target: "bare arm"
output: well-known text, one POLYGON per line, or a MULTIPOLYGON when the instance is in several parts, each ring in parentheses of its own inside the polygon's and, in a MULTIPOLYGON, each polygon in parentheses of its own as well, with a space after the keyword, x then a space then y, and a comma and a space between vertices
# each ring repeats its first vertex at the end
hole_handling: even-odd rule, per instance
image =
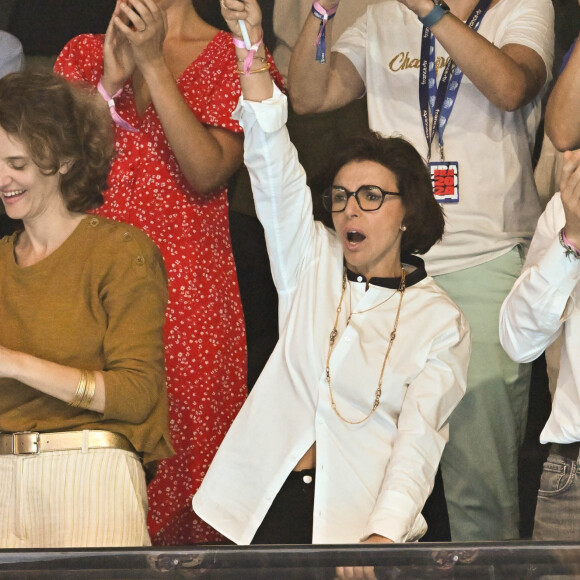
MULTIPOLYGON (((342 107, 363 95, 365 88, 363 80, 354 66, 347 57, 339 53, 331 53, 332 39, 332 20, 328 21, 326 29, 326 53, 331 56, 325 64, 316 61, 314 44, 319 32, 320 20, 309 13, 301 33, 294 48, 289 68, 289 75, 288 86, 290 98, 295 111, 300 114, 328 111, 342 107)), ((327 10, 337 3, 328 2, 319 2, 327 10)))
MULTIPOLYGON (((499 48, 468 27, 451 12, 432 26, 432 32, 454 61, 474 84, 494 105, 503 110, 512 111, 526 104, 536 96, 546 81, 547 73, 544 61, 535 51, 523 45, 509 44, 499 48)), ((344 55, 333 53, 329 66, 315 62, 313 45, 317 34, 320 21, 313 16, 309 15, 294 51, 290 65, 289 80, 289 91, 295 110, 300 113, 325 111, 339 107, 362 95, 364 84, 353 64, 344 55)), ((418 16, 425 17, 433 8, 433 0, 398 0, 418 16)), ((327 29, 327 43, 331 42, 331 24, 327 29)))
MULTIPOLYGON (((242 162, 242 136, 220 128, 204 126, 190 109, 180 93, 172 73, 167 64, 163 51, 163 45, 167 29, 166 15, 155 0, 130 0, 132 6, 137 10, 138 15, 126 4, 118 5, 125 18, 118 15, 113 15, 113 27, 129 42, 136 69, 140 71, 147 85, 153 103, 173 152, 186 179, 199 193, 209 193, 225 183, 242 162), (126 19, 132 22, 134 29, 127 25, 126 19)), ((104 86, 109 90, 114 92, 116 86, 104 86)), ((105 72, 108 64, 105 60, 105 72)))
POLYGON ((575 46, 568 62, 558 79, 553 89, 547 104, 545 123, 546 131, 556 148, 562 151, 580 147, 580 42, 576 42, 575 46))
MULTIPOLYGON (((547 78, 547 73, 544 61, 535 51, 523 45, 509 44, 499 49, 482 36, 471 29, 452 13, 448 13, 431 27, 433 34, 464 73, 490 102, 501 110, 510 111, 516 110, 529 102, 539 93, 547 78)), ((433 8, 432 0, 398 0, 418 15, 424 18, 433 8)))

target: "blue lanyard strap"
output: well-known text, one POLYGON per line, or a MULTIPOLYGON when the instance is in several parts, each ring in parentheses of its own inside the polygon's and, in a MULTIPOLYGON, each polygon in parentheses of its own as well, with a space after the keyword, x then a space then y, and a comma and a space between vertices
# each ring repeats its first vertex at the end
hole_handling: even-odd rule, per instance
MULTIPOLYGON (((429 28, 423 27, 421 46, 421 54, 419 84, 419 99, 421 111, 421 117, 428 148, 428 160, 430 160, 432 143, 436 132, 437 133, 440 147, 443 154, 443 134, 454 105, 463 76, 461 69, 450 58, 444 69, 438 87, 436 78, 437 74, 435 63, 435 38, 429 28), (432 120, 431 127, 429 121, 430 112, 432 120)), ((473 30, 477 31, 489 7, 491 0, 480 0, 468 19, 467 26, 473 30)))

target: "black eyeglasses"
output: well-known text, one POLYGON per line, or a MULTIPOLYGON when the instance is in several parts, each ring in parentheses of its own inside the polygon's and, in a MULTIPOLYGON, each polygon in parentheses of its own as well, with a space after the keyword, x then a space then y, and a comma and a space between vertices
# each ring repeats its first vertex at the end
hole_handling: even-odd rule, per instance
POLYGON ((322 199, 323 205, 326 210, 333 213, 344 211, 351 196, 354 196, 358 205, 362 211, 377 211, 382 205, 386 196, 396 196, 400 197, 402 194, 398 192, 392 192, 386 191, 379 187, 374 185, 363 185, 355 191, 349 191, 342 187, 338 186, 332 186, 328 188, 323 192, 322 199))

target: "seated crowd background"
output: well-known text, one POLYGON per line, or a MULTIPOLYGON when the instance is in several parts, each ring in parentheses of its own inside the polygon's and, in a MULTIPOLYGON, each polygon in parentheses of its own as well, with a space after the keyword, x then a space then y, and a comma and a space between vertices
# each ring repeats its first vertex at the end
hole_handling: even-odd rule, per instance
MULTIPOLYGON (((30 70, 34 53, 70 81, 92 86, 115 122, 114 154, 102 208, 82 208, 144 230, 161 250, 170 283, 164 333, 170 437, 174 448, 155 457, 156 473, 143 499, 151 540, 157 544, 374 541, 505 540, 531 536, 537 490, 540 484, 534 539, 577 539, 579 530, 561 523, 574 504, 552 503, 561 490, 553 481, 578 458, 579 422, 562 401, 576 397, 573 356, 566 356, 575 343, 574 297, 580 242, 575 231, 579 156, 553 152, 580 147, 576 83, 580 49, 573 48, 547 109, 545 139, 542 110, 577 30, 578 2, 450 2, 451 12, 426 0, 371 2, 306 2, 222 0, 222 14, 204 2, 135 0, 109 3, 93 14, 78 14, 79 28, 61 28, 58 42, 38 47, 38 35, 26 33, 25 2, 9 2, 2 26, 14 35, 0 36, 0 75, 25 67, 16 37, 21 40, 30 70), (402 174, 366 145, 351 159, 340 156, 371 129, 386 137, 401 134, 429 164, 433 182, 454 175, 439 200, 447 221, 443 241, 408 244, 413 228, 402 174), (376 348, 383 368, 364 381, 367 397, 349 394, 348 370, 338 365, 357 315, 378 308, 386 316, 382 335, 399 332, 399 339, 376 348), (393 248, 397 259, 375 267, 355 255, 374 242, 366 227, 396 202, 403 208, 393 248), (457 335, 444 337, 421 320, 414 339, 408 317, 427 283, 453 304, 448 314, 432 295, 428 306, 447 330, 457 325, 457 335), (319 421, 327 423, 331 441, 341 441, 360 432, 361 466, 333 472, 333 458, 349 454, 340 443, 333 452, 319 421), (461 68, 448 71, 455 86, 448 115, 436 88, 448 55, 461 68), (556 393, 551 414, 542 354, 549 345, 558 375, 550 375, 556 393), (358 485, 357 499, 372 488, 364 506, 351 502, 357 517, 332 513, 358 485), (361 177, 351 168, 371 162, 386 170, 393 181, 361 177), (433 88, 419 86, 419 68, 429 64, 429 46, 435 47, 433 88), (265 208, 272 191, 284 191, 292 205, 274 212, 265 208), (361 450, 367 445, 386 459, 373 476, 361 450), (296 509, 307 515, 297 520, 307 531, 278 535, 296 509), (378 186, 383 202, 365 208, 362 186, 378 186), (277 425, 288 421, 285 444, 269 433, 264 414, 277 425), (303 313, 314 321, 310 336, 294 343, 303 313), (411 349, 397 353, 407 339, 427 355, 411 369, 411 349), (252 42, 261 45, 248 52, 236 21, 246 19, 252 42), (318 380, 302 412, 292 415, 293 407, 318 380), (323 469, 344 481, 345 488, 326 485, 323 469), (330 312, 307 295, 326 291, 330 312), (309 364, 293 362, 301 347, 314 355, 309 364), (439 412, 432 416, 419 402, 431 396, 439 412), (421 375, 441 390, 421 392, 421 375), (551 290, 545 311, 534 305, 551 290), (430 125, 440 107, 446 121, 430 125), (332 229, 309 224, 312 214, 332 229), (235 508, 247 488, 245 510, 235 508), (241 90, 244 102, 231 118, 241 90), (526 259, 526 250, 537 223, 538 229, 526 259), (377 400, 368 416, 365 399, 377 400), (558 276, 547 264, 559 259, 558 276), (408 253, 426 253, 424 264, 408 253), (312 426, 299 422, 312 411, 312 426), (306 502, 291 503, 308 489, 306 502), (264 369, 248 403, 243 402, 264 369), (326 245, 339 252, 328 259, 326 245), (80 32, 106 35, 73 37, 80 32)), ((0 214, 0 232, 18 248, 31 228, 28 216, 0 214)), ((365 354, 369 322, 365 322, 362 361, 350 354, 358 380, 369 366, 382 366, 365 354)), ((10 423, 0 412, 0 432, 34 430, 27 424, 10 423)), ((17 380, 36 390, 35 384, 0 370, 0 381, 17 380)), ((411 165, 410 155, 385 146, 389 154, 411 165)), ((82 370, 76 391, 92 384, 82 370)), ((106 361, 90 371, 109 371, 106 361)), ((27 151, 35 165, 43 161, 27 151)))

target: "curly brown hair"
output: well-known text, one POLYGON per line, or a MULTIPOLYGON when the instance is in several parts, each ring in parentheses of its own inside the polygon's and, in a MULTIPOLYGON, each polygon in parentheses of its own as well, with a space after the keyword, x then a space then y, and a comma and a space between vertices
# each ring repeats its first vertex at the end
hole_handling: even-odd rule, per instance
POLYGON ((63 162, 68 162, 69 170, 60 176, 60 190, 67 209, 74 212, 82 212, 99 207, 103 202, 102 192, 106 189, 109 170, 114 149, 110 117, 104 101, 87 88, 71 84, 48 70, 26 70, 10 74, 0 79, 0 125, 7 134, 16 137, 25 147, 36 165, 47 175, 53 175, 58 172, 63 162))

